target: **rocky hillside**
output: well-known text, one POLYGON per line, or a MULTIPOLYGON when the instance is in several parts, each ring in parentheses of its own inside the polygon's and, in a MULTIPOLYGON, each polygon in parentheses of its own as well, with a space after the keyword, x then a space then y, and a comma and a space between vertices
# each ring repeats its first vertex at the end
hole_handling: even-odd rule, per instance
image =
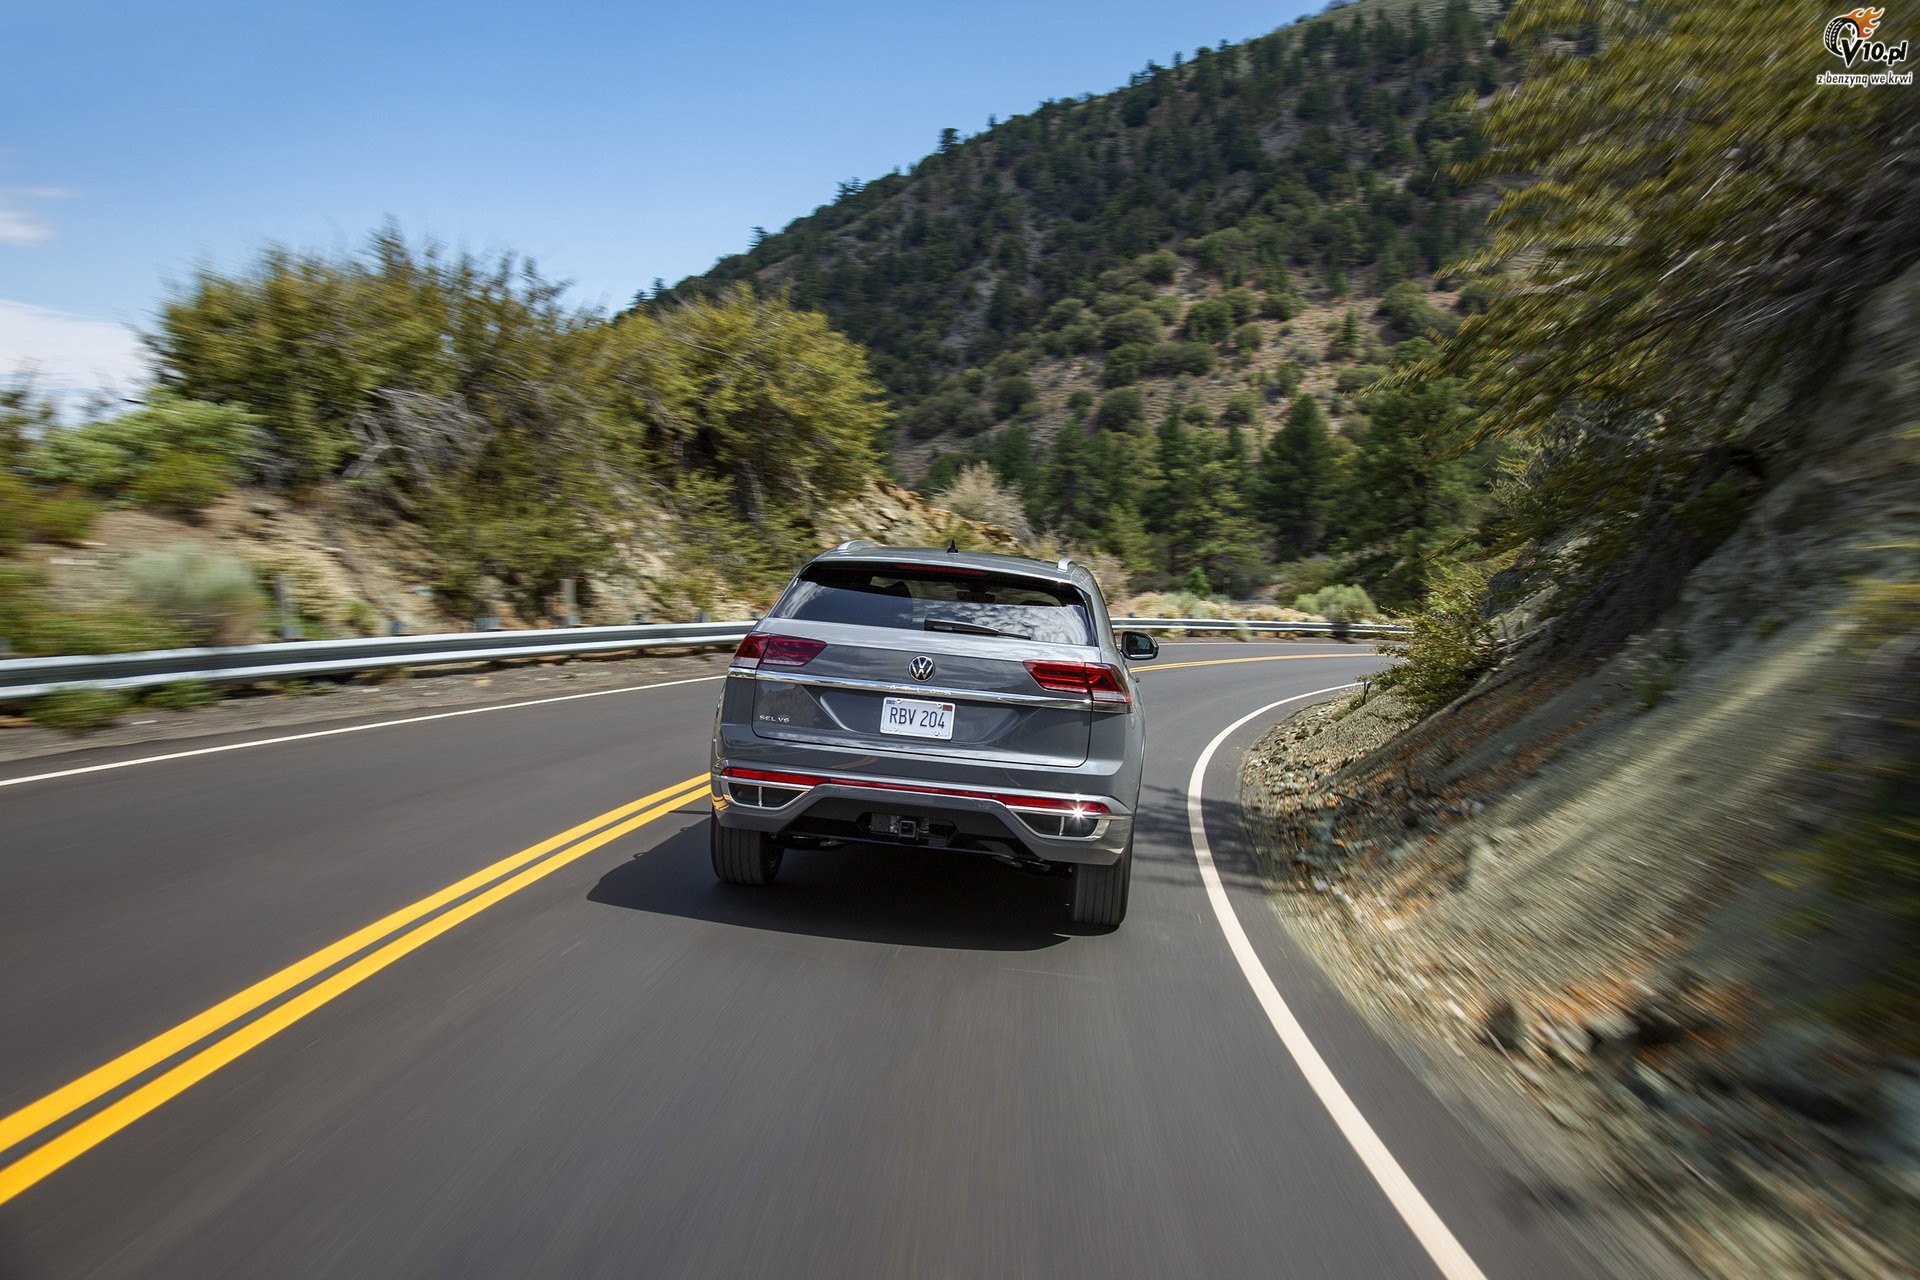
MULTIPOLYGON (((314 638, 384 633, 396 621, 410 633, 471 629, 479 618, 506 628, 555 625, 558 609, 531 614, 499 583, 483 583, 476 600, 453 601, 434 589, 440 573, 424 531, 403 522, 359 520, 350 497, 327 489, 298 501, 265 489, 239 489, 188 518, 128 506, 100 512, 85 535, 64 543, 40 542, 21 549, 8 563, 37 583, 38 607, 71 620, 111 608, 150 617, 158 628, 198 623, 201 630, 177 640, 241 643, 267 639, 276 620, 267 597, 275 578, 285 576, 302 632, 314 638), (201 566, 237 565, 247 586, 203 618, 185 618, 146 598, 141 562, 177 563, 188 549, 201 554, 201 566)), ((616 553, 609 567, 580 585, 581 621, 588 626, 689 619, 703 609, 718 617, 741 616, 770 605, 769 587, 730 580, 708 546, 688 543, 698 532, 686 530, 667 512, 632 507, 616 531, 616 553)), ((810 531, 819 547, 858 536, 903 545, 944 545, 951 538, 970 548, 1017 551, 1022 547, 1012 533, 953 514, 890 482, 874 481, 856 496, 819 512, 810 531)), ((25 635, 13 637, 18 651, 37 648, 25 635)))
POLYGON ((1301 715, 1270 736, 1248 759, 1243 796, 1277 883, 1290 892, 1294 917, 1356 1002, 1402 1039, 1510 1156, 1516 1173, 1614 1251, 1648 1228, 1708 1275, 1896 1275, 1920 1252, 1920 976, 1913 950, 1920 900, 1914 852, 1920 772, 1920 438, 1920 267, 1874 293, 1852 325, 1845 357, 1804 412, 1817 429, 1800 461, 1758 500, 1737 531, 1686 576, 1672 605, 1600 664, 1574 662, 1549 642, 1548 593, 1501 617, 1498 629, 1527 639, 1463 696, 1423 719, 1392 698, 1301 715))

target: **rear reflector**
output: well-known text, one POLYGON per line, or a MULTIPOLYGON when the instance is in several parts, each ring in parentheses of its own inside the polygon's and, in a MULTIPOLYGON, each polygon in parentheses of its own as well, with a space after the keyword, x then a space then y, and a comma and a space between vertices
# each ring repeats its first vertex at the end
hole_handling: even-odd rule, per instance
POLYGON ((732 665, 736 667, 755 668, 761 665, 793 667, 803 666, 825 649, 825 642, 812 639, 782 636, 754 631, 745 638, 736 652, 732 665))
POLYGON ((723 774, 725 778, 799 788, 811 788, 829 780, 825 777, 736 767, 728 767, 723 774))
POLYGON ((797 788, 809 788, 825 784, 897 792, 989 800, 1014 808, 1099 816, 1109 814, 1109 808, 1102 802, 1015 793, 996 793, 772 771, 730 766, 723 770, 723 777, 734 780, 797 788))
POLYGON ((1050 691, 1089 696, 1094 702, 1110 704, 1129 704, 1132 698, 1126 685, 1114 668, 1104 664, 1038 660, 1028 660, 1024 664, 1033 678, 1041 687, 1050 691))

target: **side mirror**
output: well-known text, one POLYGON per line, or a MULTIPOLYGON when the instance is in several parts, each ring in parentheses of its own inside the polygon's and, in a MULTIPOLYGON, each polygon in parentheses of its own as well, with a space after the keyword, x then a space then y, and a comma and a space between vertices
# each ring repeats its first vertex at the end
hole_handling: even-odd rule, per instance
POLYGON ((1120 634, 1122 653, 1129 661, 1151 661, 1159 655, 1159 645, 1150 635, 1136 631, 1127 631, 1120 634))

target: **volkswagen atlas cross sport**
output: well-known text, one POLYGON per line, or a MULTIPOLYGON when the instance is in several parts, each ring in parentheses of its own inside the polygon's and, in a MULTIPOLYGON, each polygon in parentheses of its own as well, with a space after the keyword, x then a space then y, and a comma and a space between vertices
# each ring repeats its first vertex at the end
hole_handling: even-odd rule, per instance
POLYGON ((856 540, 810 560, 740 646, 724 681, 712 749, 711 858, 722 881, 763 886, 775 878, 785 849, 859 843, 979 851, 1034 870, 1064 870, 1071 876, 1071 918, 1088 925, 1116 927, 1126 913, 1145 738, 1143 717, 1127 662, 1155 657, 1158 646, 1144 633, 1126 633, 1117 645, 1099 588, 1085 567, 994 554, 885 547, 856 540))

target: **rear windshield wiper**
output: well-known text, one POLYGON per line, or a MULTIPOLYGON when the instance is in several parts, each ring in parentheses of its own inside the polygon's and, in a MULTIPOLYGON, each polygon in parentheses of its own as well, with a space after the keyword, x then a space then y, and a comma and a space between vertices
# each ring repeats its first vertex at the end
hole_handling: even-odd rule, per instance
POLYGON ((1030 634, 1003 630, 954 619, 930 617, 923 622, 923 629, 931 631, 941 631, 1022 639, 1027 641, 1032 638, 1030 634))

